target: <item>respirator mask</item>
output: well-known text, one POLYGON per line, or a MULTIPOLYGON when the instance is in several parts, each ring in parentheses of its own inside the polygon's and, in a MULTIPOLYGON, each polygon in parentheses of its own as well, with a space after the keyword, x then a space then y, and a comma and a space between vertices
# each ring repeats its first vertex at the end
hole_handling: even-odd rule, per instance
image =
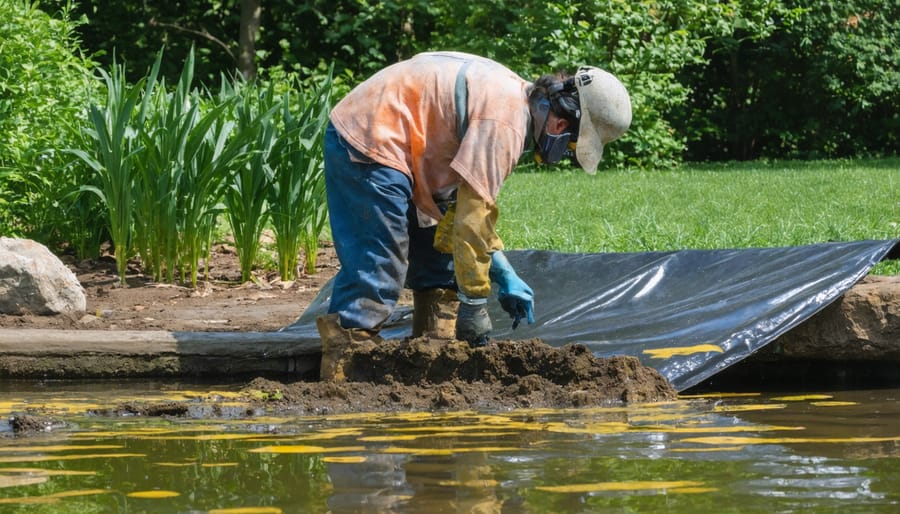
POLYGON ((577 133, 578 123, 580 119, 580 112, 574 80, 569 79, 561 83, 553 85, 549 90, 549 97, 541 98, 534 107, 535 151, 534 156, 536 163, 549 165, 559 163, 566 155, 573 155, 576 144, 577 136, 573 141, 573 133, 577 133), (550 112, 555 105, 558 111, 562 111, 570 122, 567 131, 559 134, 547 134, 546 129, 550 112), (562 93, 571 93, 566 96, 562 93), (577 120, 573 124, 572 120, 577 120))

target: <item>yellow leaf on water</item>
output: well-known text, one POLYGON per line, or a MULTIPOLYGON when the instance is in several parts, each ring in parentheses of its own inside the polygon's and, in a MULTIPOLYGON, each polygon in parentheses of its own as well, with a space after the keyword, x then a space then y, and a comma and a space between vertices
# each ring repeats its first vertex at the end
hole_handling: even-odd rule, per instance
POLYGON ((351 464, 362 463, 366 461, 368 457, 362 456, 327 456, 322 458, 322 461, 328 463, 342 463, 351 464))
POLYGON ((786 404, 751 404, 747 405, 715 406, 712 411, 718 413, 725 412, 747 412, 751 411, 774 410, 782 409, 786 408, 786 404))
POLYGON ((859 402, 845 401, 815 401, 810 403, 811 405, 819 407, 833 407, 850 406, 859 405, 859 402))
POLYGON ((803 443, 826 444, 880 443, 900 441, 900 436, 886 437, 856 437, 834 438, 772 438, 750 437, 724 436, 711 436, 709 437, 685 438, 680 442, 718 445, 737 444, 741 445, 760 444, 798 444, 803 443))
POLYGON ((234 467, 238 466, 238 463, 234 462, 225 462, 221 463, 207 463, 201 464, 201 467, 206 468, 229 467, 234 467))
POLYGON ((498 487, 499 483, 497 480, 489 479, 473 479, 471 480, 466 480, 462 481, 458 480, 442 480, 438 482, 438 485, 446 487, 484 488, 498 487))
POLYGON ((833 398, 833 395, 819 394, 810 394, 808 395, 794 395, 775 397, 772 398, 773 401, 789 401, 793 402, 797 401, 820 400, 829 400, 833 398))
POLYGON ((687 395, 679 394, 679 399, 689 399, 712 398, 722 398, 745 397, 754 397, 761 396, 761 393, 755 392, 747 392, 743 393, 713 393, 697 394, 687 395))
POLYGON ((535 489, 543 491, 565 493, 584 493, 610 491, 628 491, 647 490, 670 489, 697 487, 703 486, 704 482, 688 481, 626 481, 622 482, 606 482, 583 484, 573 484, 558 486, 539 486, 535 489))
POLYGON ((674 356, 684 356, 699 353, 724 353, 723 349, 719 346, 710 344, 702 344, 692 346, 649 349, 646 349, 641 353, 649 355, 652 359, 665 359, 674 356))
POLYGON ((137 491, 129 493, 126 496, 133 498, 150 499, 162 499, 175 497, 180 496, 180 493, 174 491, 162 490, 148 490, 144 491, 137 491))
POLYGON ((391 454, 406 454, 415 455, 438 456, 446 456, 453 455, 455 452, 451 449, 421 449, 415 448, 393 447, 389 447, 381 450, 382 453, 391 454))

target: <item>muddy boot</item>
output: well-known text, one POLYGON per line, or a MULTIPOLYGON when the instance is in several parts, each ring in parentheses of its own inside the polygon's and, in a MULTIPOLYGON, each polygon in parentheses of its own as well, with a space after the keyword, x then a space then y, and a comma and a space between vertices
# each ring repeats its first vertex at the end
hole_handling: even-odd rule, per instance
POLYGON ((383 340, 375 332, 363 329, 347 329, 340 327, 339 314, 330 314, 317 317, 316 321, 318 330, 322 343, 322 355, 320 371, 320 381, 347 382, 347 367, 354 352, 365 351, 370 351, 383 340))
POLYGON ((455 326, 459 301, 455 290, 436 288, 413 292, 413 306, 412 337, 419 337, 424 335, 432 338, 449 339, 455 339, 455 326))

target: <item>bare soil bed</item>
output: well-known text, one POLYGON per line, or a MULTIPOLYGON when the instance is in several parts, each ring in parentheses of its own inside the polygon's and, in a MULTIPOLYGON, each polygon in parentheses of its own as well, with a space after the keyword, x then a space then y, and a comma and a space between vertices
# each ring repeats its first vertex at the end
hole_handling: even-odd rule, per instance
MULTIPOLYGON (((659 373, 630 357, 603 359, 594 357, 584 346, 575 344, 555 349, 538 340, 518 341, 494 341, 486 347, 474 349, 459 341, 417 339, 387 342, 370 353, 354 355, 347 384, 304 381, 281 383, 262 376, 243 386, 249 400, 284 410, 313 414, 368 411, 419 410, 504 409, 526 407, 564 408, 604 405, 626 402, 648 402, 674 399, 677 393, 659 373)), ((120 286, 112 258, 82 262, 66 261, 83 286, 87 297, 87 312, 77 316, 22 316, 0 315, 0 329, 119 330, 219 331, 275 331, 295 321, 316 296, 320 288, 337 272, 339 266, 331 246, 320 248, 315 273, 290 282, 281 282, 275 273, 258 273, 253 280, 242 284, 236 254, 228 245, 217 245, 209 263, 209 278, 196 287, 154 283, 136 266, 129 267, 126 286, 120 286)), ((113 407, 109 413, 155 414, 154 405, 113 407)))
POLYGON ((319 290, 338 270, 338 263, 331 246, 320 248, 317 259, 316 274, 302 274, 297 280, 283 283, 275 272, 257 272, 251 281, 242 283, 238 257, 233 247, 221 243, 213 248, 208 268, 208 279, 202 279, 196 288, 181 284, 160 284, 143 274, 137 263, 130 265, 126 277, 127 286, 121 286, 113 257, 108 256, 95 260, 77 262, 64 256, 63 260, 76 275, 84 290, 87 302, 86 312, 76 316, 0 315, 0 329, 17 328, 83 330, 159 330, 182 331, 266 331, 277 330, 295 321, 316 296, 319 290))

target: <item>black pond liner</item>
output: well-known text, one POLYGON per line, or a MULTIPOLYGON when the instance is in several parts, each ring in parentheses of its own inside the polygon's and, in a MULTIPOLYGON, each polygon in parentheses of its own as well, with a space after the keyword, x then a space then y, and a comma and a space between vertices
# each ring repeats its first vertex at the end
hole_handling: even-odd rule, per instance
MULTIPOLYGON (((510 318, 495 301, 489 301, 495 339, 540 338, 554 347, 575 341, 586 345, 598 356, 631 355, 662 373, 679 392, 696 385, 736 364, 839 298, 883 259, 900 257, 899 240, 846 241, 792 247, 631 253, 566 253, 533 250, 505 252, 516 271, 534 289, 536 323, 512 330, 510 318)), ((314 317, 326 312, 332 286, 329 281, 299 320, 283 330, 303 333, 318 341, 314 317)), ((409 308, 399 308, 381 332, 386 338, 401 338, 410 335, 411 315, 409 308)))

